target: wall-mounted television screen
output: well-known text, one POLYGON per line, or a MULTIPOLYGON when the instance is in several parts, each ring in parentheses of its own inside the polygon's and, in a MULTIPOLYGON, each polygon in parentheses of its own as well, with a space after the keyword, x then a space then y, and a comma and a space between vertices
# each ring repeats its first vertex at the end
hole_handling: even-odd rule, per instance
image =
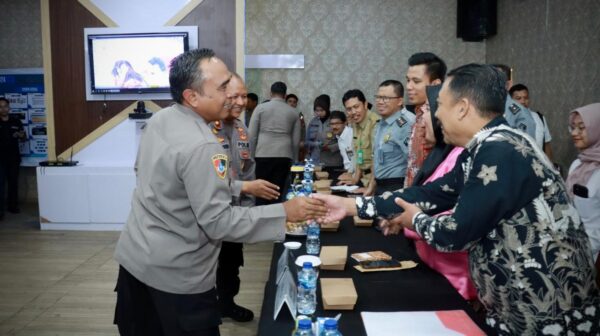
POLYGON ((88 100, 110 100, 170 99, 169 72, 169 66, 172 59, 189 49, 197 46, 197 27, 162 27, 158 30, 168 31, 130 32, 117 28, 85 28, 86 48, 86 77, 88 92, 88 100), (195 35, 188 28, 193 28, 195 35), (115 31, 107 32, 106 29, 115 31))

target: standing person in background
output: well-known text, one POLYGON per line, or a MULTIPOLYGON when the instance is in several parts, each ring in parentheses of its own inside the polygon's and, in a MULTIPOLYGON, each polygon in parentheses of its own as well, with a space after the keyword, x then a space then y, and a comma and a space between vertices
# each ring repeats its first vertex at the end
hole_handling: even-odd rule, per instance
POLYGON ((415 106, 415 122, 412 128, 411 135, 409 156, 405 182, 405 186, 411 186, 414 179, 431 149, 425 142, 425 123, 423 117, 424 111, 429 109, 427 103, 426 87, 430 85, 437 85, 441 84, 445 77, 447 69, 445 62, 436 55, 429 52, 420 52, 412 55, 408 61, 408 69, 406 77, 406 84, 408 103, 415 106))
POLYGON ((220 316, 215 285, 217 263, 222 241, 253 242, 284 239, 286 221, 298 222, 327 212, 318 201, 306 197, 296 198, 284 203, 261 207, 247 207, 231 206, 234 188, 229 176, 229 158, 207 123, 227 118, 231 102, 226 89, 232 76, 225 64, 208 49, 194 49, 177 56, 171 63, 169 80, 172 98, 176 103, 155 114, 147 123, 142 135, 135 165, 136 187, 133 193, 130 213, 115 250, 115 259, 120 265, 116 288, 117 298, 114 321, 121 335, 133 336, 162 335, 174 336, 195 335, 219 335, 220 316))
POLYGON ((575 204, 590 240, 593 256, 596 261, 596 279, 600 287, 600 130, 600 103, 595 103, 573 110, 569 116, 569 129, 574 145, 579 151, 578 157, 571 165, 567 179, 567 189, 575 204))
POLYGON ((539 147, 543 149, 543 150, 551 161, 553 160, 553 156, 551 142, 552 138, 545 118, 540 112, 531 110, 529 103, 529 90, 524 84, 514 84, 509 90, 509 94, 513 100, 519 103, 529 110, 535 122, 535 136, 534 138, 539 147))
MULTIPOLYGON (((247 103, 247 90, 242 78, 234 72, 227 88, 228 96, 233 100, 226 119, 214 122, 209 125, 228 156, 230 161, 229 174, 232 181, 237 182, 242 181, 240 192, 234 190, 234 194, 239 195, 232 198, 231 205, 249 207, 254 205, 254 196, 262 197, 266 199, 277 199, 279 195, 277 186, 264 180, 255 180, 255 163, 250 154, 247 130, 243 123, 239 118, 247 103)), ((222 317, 228 317, 239 322, 247 322, 252 320, 254 316, 252 311, 236 304, 233 298, 239 293, 240 287, 239 268, 244 265, 243 243, 223 241, 221 247, 216 277, 219 306, 222 317)), ((234 186, 240 184, 234 182, 234 186)))
POLYGON ((254 93, 248 93, 247 98, 247 102, 245 111, 244 116, 244 122, 247 128, 249 126, 249 122, 253 113, 254 110, 258 104, 258 96, 254 93))
POLYGON ((387 191, 403 189, 406 173, 409 148, 408 147, 411 134, 411 129, 415 121, 415 116, 404 108, 403 102, 404 90, 403 85, 397 80, 386 80, 380 84, 375 98, 376 108, 381 119, 375 125, 373 141, 373 173, 368 186, 364 192, 364 196, 380 195, 387 191))
POLYGON ((331 174, 333 170, 341 168, 343 164, 338 145, 337 139, 332 132, 330 124, 330 97, 324 94, 317 97, 314 102, 314 110, 315 116, 308 125, 306 133, 306 145, 310 159, 316 164, 322 164, 324 169, 331 174))
POLYGON ((356 167, 353 175, 345 174, 340 175, 338 184, 347 185, 358 185, 360 182, 364 187, 368 187, 368 184, 371 178, 372 158, 372 145, 373 131, 376 123, 379 119, 379 116, 368 109, 368 103, 362 91, 357 89, 353 89, 348 91, 343 95, 342 100, 347 113, 353 117, 353 148, 355 156, 356 167))
MULTIPOLYGON (((249 132, 251 156, 255 158, 256 164, 256 178, 266 180, 278 186, 280 194, 286 195, 287 180, 292 163, 297 160, 300 137, 300 120, 298 112, 284 101, 287 89, 286 83, 276 82, 271 85, 271 97, 270 101, 257 106, 250 121, 249 132)), ((270 204, 275 202, 261 198, 256 198, 256 205, 270 204)))
MULTIPOLYGON (((305 159, 306 151, 305 144, 306 128, 306 124, 304 116, 302 112, 298 110, 300 120, 301 132, 301 136, 299 146, 298 160, 297 161, 301 162, 305 159)), ((286 96, 286 103, 295 109, 297 109, 299 98, 295 94, 291 93, 286 96)))
MULTIPOLYGON (((534 139, 536 138, 536 125, 531 112, 529 109, 513 99, 508 93, 505 105, 504 117, 507 121, 508 125, 525 133, 534 139)), ((512 74, 512 68, 504 64, 491 64, 504 74, 506 82, 506 88, 507 92, 513 85, 512 74)))
POLYGON ((26 135, 21 121, 17 118, 10 116, 10 102, 5 98, 0 96, 0 220, 4 219, 4 212, 5 206, 10 213, 19 213, 20 211, 18 204, 18 181, 21 158, 19 146, 19 141, 26 141, 26 135), (6 201, 5 197, 5 185, 8 184, 8 197, 6 201))
POLYGON ((354 154, 352 142, 353 138, 353 132, 351 127, 347 125, 346 113, 339 111, 331 111, 330 122, 331 130, 338 140, 338 147, 343 160, 343 164, 347 174, 352 175, 354 172, 355 167, 354 154))

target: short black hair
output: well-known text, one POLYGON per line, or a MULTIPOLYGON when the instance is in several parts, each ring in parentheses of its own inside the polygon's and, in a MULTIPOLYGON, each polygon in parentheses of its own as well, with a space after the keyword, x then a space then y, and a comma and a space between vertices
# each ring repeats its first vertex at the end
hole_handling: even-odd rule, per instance
POLYGON ((519 84, 521 83, 513 85, 509 90, 509 93, 512 98, 513 93, 517 91, 525 91, 529 92, 528 87, 523 84, 519 84))
POLYGON ((433 53, 429 52, 420 52, 412 55, 408 60, 408 66, 426 65, 426 72, 429 77, 429 80, 432 81, 439 79, 440 81, 444 81, 446 74, 447 70, 447 66, 443 60, 433 53))
POLYGON ((274 94, 280 95, 284 97, 286 96, 287 88, 286 84, 280 81, 276 82, 271 85, 271 93, 274 94))
POLYGON ((398 97, 403 98, 404 94, 404 88, 401 82, 396 80, 385 80, 378 86, 380 87, 393 86, 394 92, 394 94, 398 97))
POLYGON ((335 110, 331 112, 330 116, 330 120, 334 119, 338 119, 342 121, 342 122, 346 122, 347 120, 345 113, 342 112, 338 110, 335 110))
POLYGON ((286 102, 289 98, 295 98, 298 102, 299 100, 299 99, 295 94, 291 93, 289 94, 285 97, 286 102))
POLYGON ((202 86, 204 79, 204 77, 199 65, 203 60, 209 59, 215 57, 214 50, 204 48, 202 49, 194 49, 184 52, 173 59, 170 64, 169 80, 171 96, 177 103, 181 104, 183 101, 183 94, 184 90, 192 88, 202 92, 202 86))
POLYGON ((10 106, 10 102, 7 98, 3 97, 0 97, 0 101, 4 101, 5 102, 10 106))
POLYGON ((258 96, 254 93, 248 93, 247 98, 253 101, 258 102, 258 96))
POLYGON ((504 113, 507 92, 505 86, 505 77, 500 70, 493 66, 489 65, 473 63, 461 66, 451 71, 448 75, 449 79, 448 88, 455 99, 468 98, 478 110, 483 117, 495 117, 504 113))
POLYGON ((505 78, 505 82, 511 80, 512 80, 512 68, 504 64, 500 64, 499 63, 495 64, 490 64, 499 70, 503 73, 506 79, 505 78))
POLYGON ((351 89, 353 90, 349 90, 343 95, 342 100, 342 101, 345 106, 345 102, 352 98, 356 98, 360 101, 364 103, 366 102, 366 98, 362 91, 361 91, 357 89, 351 89))

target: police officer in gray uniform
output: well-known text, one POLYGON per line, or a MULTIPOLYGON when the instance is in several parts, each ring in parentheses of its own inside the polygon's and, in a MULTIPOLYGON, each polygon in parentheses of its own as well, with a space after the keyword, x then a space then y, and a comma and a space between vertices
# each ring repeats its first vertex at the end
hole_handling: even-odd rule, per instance
MULTIPOLYGON (((279 195, 276 185, 264 180, 253 181, 255 177, 255 162, 250 156, 247 128, 239 118, 247 103, 247 89, 241 77, 234 73, 228 87, 228 91, 232 100, 232 105, 228 117, 221 121, 216 121, 210 124, 212 130, 230 158, 229 175, 232 180, 243 181, 252 187, 251 194, 266 191, 258 196, 267 199, 277 199, 279 195)), ((239 267, 244 265, 243 250, 243 244, 238 242, 231 242, 223 241, 221 248, 217 273, 217 289, 219 300, 219 306, 222 317, 229 317, 239 322, 247 322, 252 320, 254 316, 252 311, 236 304, 233 299, 239 292, 240 286, 239 267)), ((235 206, 254 206, 254 198, 250 194, 242 193, 239 197, 233 196, 231 204, 235 206)))
MULTIPOLYGON (((535 139, 536 125, 530 110, 517 102, 508 94, 505 105, 504 119, 505 118, 509 126, 522 131, 535 139)), ((504 64, 492 64, 506 76, 506 89, 509 90, 512 86, 512 69, 504 64)))
POLYGON ((310 198, 296 198, 284 203, 252 208, 232 206, 232 191, 244 192, 243 183, 229 179, 229 158, 209 126, 209 122, 225 119, 228 113, 225 106, 232 104, 226 89, 232 76, 225 64, 208 49, 186 51, 172 61, 169 76, 172 96, 176 103, 155 114, 143 131, 135 167, 138 182, 132 196, 131 211, 116 247, 115 258, 120 265, 117 287, 117 302, 115 312, 115 321, 122 335, 219 335, 220 316, 215 287, 217 261, 222 241, 253 242, 285 239, 285 220, 295 222, 324 216, 328 211, 320 201, 310 198))
POLYGON ((403 188, 406 174, 410 139, 412 126, 415 121, 415 116, 403 107, 404 88, 400 82, 395 80, 386 80, 380 84, 375 100, 377 110, 381 118, 375 126, 373 140, 373 172, 371 182, 364 195, 380 195, 387 191, 394 191, 403 188))

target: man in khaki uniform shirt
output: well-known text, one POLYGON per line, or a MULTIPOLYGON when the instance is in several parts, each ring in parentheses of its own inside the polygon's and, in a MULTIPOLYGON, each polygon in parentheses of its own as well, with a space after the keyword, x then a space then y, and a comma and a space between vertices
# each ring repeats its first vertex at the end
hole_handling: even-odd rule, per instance
POLYGON ((122 335, 219 335, 220 314, 217 308, 215 285, 215 276, 221 241, 254 242, 268 240, 284 240, 286 219, 294 222, 325 215, 326 210, 319 201, 308 198, 297 198, 286 203, 252 208, 231 206, 233 185, 228 175, 229 158, 207 124, 222 119, 228 114, 224 106, 232 104, 227 95, 227 88, 231 75, 225 64, 207 49, 189 51, 175 58, 171 63, 170 76, 171 93, 176 104, 162 110, 149 120, 142 136, 136 163, 137 182, 132 199, 131 212, 116 247, 115 258, 120 265, 117 287, 117 303, 115 313, 115 321, 122 335))
POLYGON ((366 188, 367 187, 372 174, 371 170, 372 166, 372 148, 373 130, 380 117, 376 114, 368 110, 367 105, 368 104, 364 95, 361 90, 355 89, 345 92, 342 100, 348 114, 352 117, 353 121, 352 127, 353 131, 353 141, 354 155, 356 159, 356 168, 353 175, 347 174, 340 175, 340 184, 356 185, 360 180, 366 188))

